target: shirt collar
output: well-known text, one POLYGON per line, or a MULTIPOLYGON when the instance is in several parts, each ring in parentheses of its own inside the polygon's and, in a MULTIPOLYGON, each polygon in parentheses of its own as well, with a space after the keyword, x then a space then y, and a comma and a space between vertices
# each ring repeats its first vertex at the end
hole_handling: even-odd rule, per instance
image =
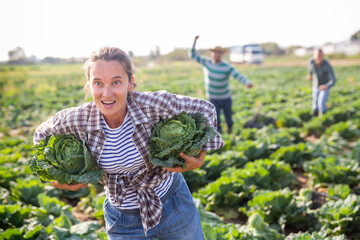
POLYGON ((133 93, 128 95, 127 102, 128 112, 132 120, 134 125, 137 125, 145 123, 150 122, 150 121, 146 115, 141 110, 134 100, 135 96, 137 93, 135 92, 133 93))
POLYGON ((88 122, 86 127, 87 131, 94 131, 102 129, 101 122, 101 113, 99 109, 97 107, 93 101, 89 103, 90 107, 89 117, 88 122))

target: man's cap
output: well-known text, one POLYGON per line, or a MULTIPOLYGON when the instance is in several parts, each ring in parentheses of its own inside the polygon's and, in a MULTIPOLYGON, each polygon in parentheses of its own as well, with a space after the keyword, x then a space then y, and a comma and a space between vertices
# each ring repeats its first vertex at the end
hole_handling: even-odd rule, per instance
POLYGON ((223 53, 227 52, 226 51, 226 49, 219 46, 216 46, 212 48, 211 47, 210 51, 215 51, 223 53))

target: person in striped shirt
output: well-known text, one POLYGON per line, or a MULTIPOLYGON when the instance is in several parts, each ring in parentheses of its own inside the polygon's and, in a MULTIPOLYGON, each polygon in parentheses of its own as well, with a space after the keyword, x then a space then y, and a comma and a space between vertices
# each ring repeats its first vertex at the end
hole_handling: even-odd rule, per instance
POLYGON ((227 51, 219 46, 210 49, 210 54, 211 58, 205 58, 197 54, 195 47, 199 36, 196 36, 191 50, 191 57, 198 62, 203 65, 206 95, 210 102, 215 106, 217 115, 217 131, 222 132, 221 124, 220 119, 220 112, 222 108, 227 126, 227 132, 229 135, 232 131, 233 124, 232 115, 232 104, 231 93, 229 83, 229 77, 231 76, 242 83, 246 85, 247 88, 251 88, 253 85, 246 77, 241 74, 231 65, 222 61, 222 56, 227 51))
MULTIPOLYGON (((86 88, 91 95, 93 100, 80 106, 62 110, 39 126, 35 131, 33 140, 36 145, 47 136, 58 134, 72 135, 86 142, 89 149, 100 167, 104 169, 105 174, 104 179, 106 198, 104 202, 104 211, 105 225, 108 239, 160 239, 165 240, 176 239, 180 240, 199 239, 204 239, 201 224, 200 217, 190 191, 181 173, 201 167, 207 151, 221 148, 224 144, 219 133, 204 145, 199 155, 195 157, 189 156, 181 152, 179 156, 187 163, 185 168, 178 167, 166 168, 153 165, 149 158, 150 150, 147 148, 153 126, 161 120, 170 118, 183 112, 190 113, 200 112, 204 115, 206 125, 216 127, 216 111, 214 106, 206 100, 173 94, 165 91, 149 92, 139 92, 135 90, 134 70, 130 59, 123 50, 113 47, 107 47, 94 51, 85 64, 87 83, 86 88)), ((85 184, 62 184, 53 180, 52 185, 57 188, 75 191, 87 185, 85 184)))

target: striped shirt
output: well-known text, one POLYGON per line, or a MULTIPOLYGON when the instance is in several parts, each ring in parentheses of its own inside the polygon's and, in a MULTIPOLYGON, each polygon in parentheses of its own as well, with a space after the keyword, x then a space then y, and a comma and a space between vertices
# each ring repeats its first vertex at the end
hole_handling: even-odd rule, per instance
MULTIPOLYGON (((102 116, 101 122, 102 128, 106 136, 106 139, 103 150, 100 157, 99 162, 100 167, 103 168, 106 173, 111 174, 123 174, 133 176, 143 167, 146 165, 135 146, 131 137, 134 131, 134 127, 130 117, 127 113, 123 123, 119 128, 110 128, 106 123, 106 122, 102 116)), ((126 190, 126 196, 121 205, 119 205, 108 191, 106 186, 106 194, 109 195, 109 199, 114 206, 121 209, 137 209, 139 206, 135 190, 130 188, 126 190)), ((171 174, 166 180, 153 189, 160 198, 165 195, 165 194, 172 184, 173 178, 173 174, 171 174)))
POLYGON ((216 64, 212 62, 212 60, 208 58, 205 58, 197 54, 195 48, 191 48, 191 57, 198 62, 203 65, 204 76, 206 95, 207 99, 224 99, 231 98, 231 93, 229 83, 229 76, 233 77, 239 81, 244 84, 249 84, 250 82, 246 77, 241 74, 231 65, 222 61, 216 64))
MULTIPOLYGON (((162 213, 162 204, 154 189, 166 180, 171 173, 162 167, 154 166, 150 161, 150 151, 147 147, 149 143, 152 127, 158 122, 163 119, 167 119, 180 114, 182 112, 190 113, 199 112, 205 117, 206 125, 216 127, 217 123, 215 107, 209 102, 201 99, 172 94, 165 91, 151 92, 135 92, 132 94, 128 95, 127 102, 128 113, 134 126, 134 131, 132 135, 132 139, 137 149, 145 162, 145 166, 141 167, 139 171, 133 176, 122 174, 107 174, 106 185, 108 192, 115 200, 120 205, 126 197, 127 188, 134 188, 137 192, 137 200, 140 206, 139 210, 145 234, 151 228, 157 225, 160 221, 162 213)), ((93 101, 77 107, 65 109, 59 112, 53 117, 42 123, 36 130, 34 134, 33 141, 35 145, 39 144, 40 140, 48 136, 58 134, 73 135, 79 139, 84 140, 95 159, 99 162, 100 157, 106 141, 106 136, 102 129, 101 120, 102 114, 93 101)), ((220 148, 225 145, 219 133, 217 133, 214 139, 208 142, 203 146, 202 150, 206 151, 220 148)))

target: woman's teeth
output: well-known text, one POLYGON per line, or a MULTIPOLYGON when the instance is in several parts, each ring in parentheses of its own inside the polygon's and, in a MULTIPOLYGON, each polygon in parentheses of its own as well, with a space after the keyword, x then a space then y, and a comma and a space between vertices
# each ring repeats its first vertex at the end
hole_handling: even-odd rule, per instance
POLYGON ((103 101, 101 102, 106 105, 110 105, 116 102, 114 101, 103 101))

